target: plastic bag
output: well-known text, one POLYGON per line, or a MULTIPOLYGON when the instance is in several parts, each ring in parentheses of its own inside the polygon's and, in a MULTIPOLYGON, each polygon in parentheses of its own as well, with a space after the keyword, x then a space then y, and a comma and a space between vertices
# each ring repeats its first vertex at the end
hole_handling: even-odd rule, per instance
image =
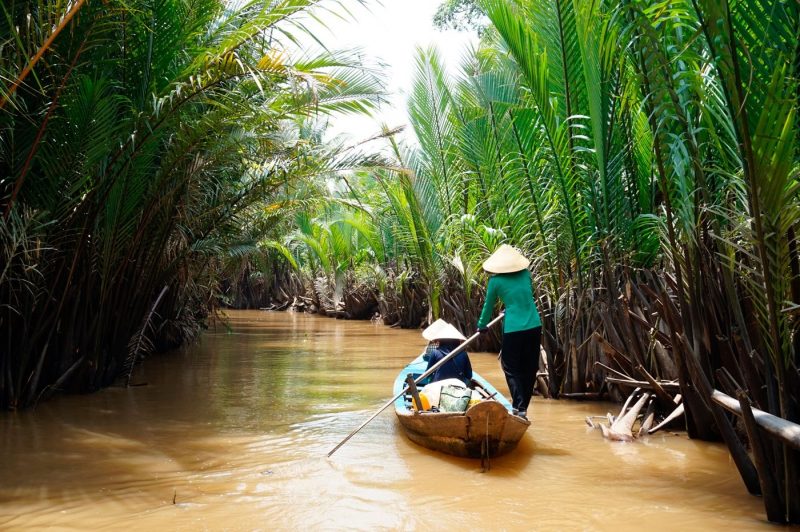
POLYGON ((439 410, 442 412, 465 412, 468 408, 472 393, 470 389, 454 385, 447 385, 442 387, 439 402, 439 410))

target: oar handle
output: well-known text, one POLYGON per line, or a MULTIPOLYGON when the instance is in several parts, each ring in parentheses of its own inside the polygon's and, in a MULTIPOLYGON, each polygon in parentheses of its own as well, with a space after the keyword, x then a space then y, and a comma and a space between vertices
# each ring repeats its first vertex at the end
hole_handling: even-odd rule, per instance
MULTIPOLYGON (((441 366, 455 356, 465 348, 480 335, 480 330, 468 338, 461 344, 454 349, 446 356, 441 360, 435 364, 413 382, 416 384, 435 372, 441 366)), ((396 395, 365 421, 348 435, 327 454, 328 458, 334 453, 351 438, 400 397, 408 391, 409 387, 406 386, 403 391, 396 395)), ((497 323, 504 317, 504 313, 500 313, 497 317, 488 324, 485 328, 489 328, 497 323)))

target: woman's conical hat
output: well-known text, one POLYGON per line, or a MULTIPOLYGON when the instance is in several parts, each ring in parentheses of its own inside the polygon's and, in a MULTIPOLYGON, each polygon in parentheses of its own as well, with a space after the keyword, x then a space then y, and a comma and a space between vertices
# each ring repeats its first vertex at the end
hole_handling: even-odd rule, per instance
POLYGON ((422 331, 422 337, 429 341, 450 339, 463 341, 467 338, 452 325, 442 319, 439 319, 422 331))
POLYGON ((502 244, 483 264, 483 269, 491 273, 496 273, 500 274, 517 272, 527 268, 531 261, 525 257, 515 248, 506 244, 502 244))

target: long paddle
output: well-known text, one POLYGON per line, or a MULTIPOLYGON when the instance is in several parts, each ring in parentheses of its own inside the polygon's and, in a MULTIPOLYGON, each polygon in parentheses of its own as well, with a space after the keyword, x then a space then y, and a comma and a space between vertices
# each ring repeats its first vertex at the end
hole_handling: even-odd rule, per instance
MULTIPOLYGON (((453 350, 441 360, 435 364, 415 380, 414 384, 418 383, 436 371, 441 366, 459 353, 479 336, 480 332, 478 331, 453 350)), ((407 385, 403 391, 396 395, 365 421, 358 427, 350 433, 326 455, 329 457, 343 445, 353 436, 369 423, 383 411, 409 390, 407 385)), ((504 313, 501 313, 487 325, 487 328, 492 327, 504 317, 504 313)))

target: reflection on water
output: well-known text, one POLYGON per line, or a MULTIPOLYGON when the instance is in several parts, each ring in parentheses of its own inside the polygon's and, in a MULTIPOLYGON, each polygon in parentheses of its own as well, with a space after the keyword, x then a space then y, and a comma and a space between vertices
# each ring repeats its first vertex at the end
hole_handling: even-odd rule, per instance
MULTIPOLYGON (((636 443, 607 442, 584 426, 585 415, 606 413, 609 405, 534 400, 532 426, 515 452, 493 460, 490 472, 481 474, 479 461, 449 457, 416 446, 403 436, 390 408, 327 460, 324 454, 389 398, 395 373, 425 345, 418 332, 394 330, 365 322, 348 322, 297 314, 248 311, 230 313, 232 333, 222 328, 205 333, 201 343, 179 353, 152 358, 138 368, 133 380, 146 386, 108 389, 90 396, 63 397, 41 405, 34 411, 0 415, 0 530, 66 529, 243 530, 350 529, 591 530, 766 529, 760 500, 747 495, 724 446, 689 441, 683 434, 661 434, 636 443)), ((505 392, 505 384, 495 356, 472 353, 473 367, 505 392)))

